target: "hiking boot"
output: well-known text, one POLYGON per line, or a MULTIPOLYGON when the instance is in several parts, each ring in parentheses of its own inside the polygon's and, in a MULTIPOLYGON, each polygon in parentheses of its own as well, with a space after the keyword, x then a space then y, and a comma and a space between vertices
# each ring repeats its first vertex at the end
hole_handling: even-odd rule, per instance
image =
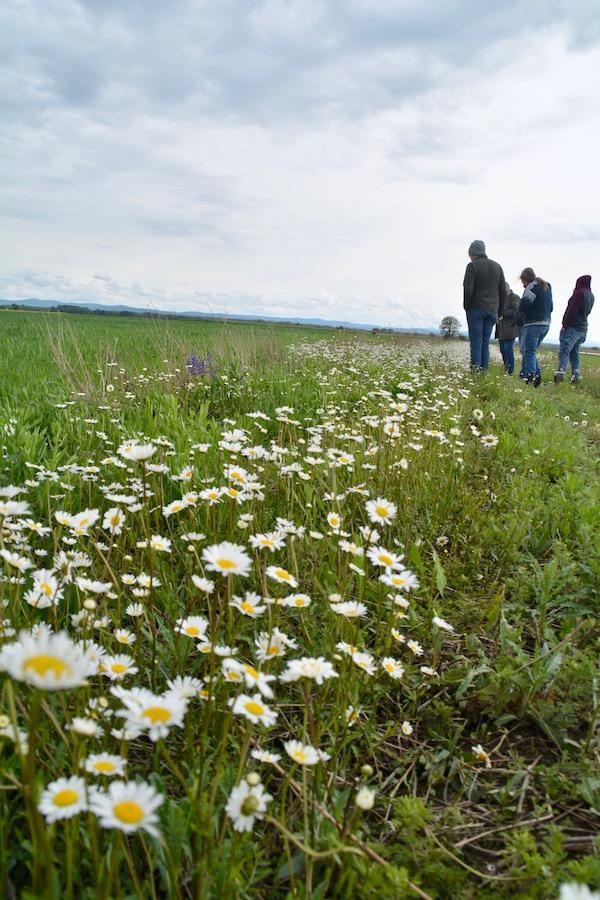
POLYGON ((557 384, 563 382, 565 374, 562 370, 558 370, 554 375, 554 383, 557 384))
POLYGON ((540 373, 536 373, 532 380, 532 381, 534 388, 538 388, 540 386, 541 382, 541 375, 540 373))
POLYGON ((580 373, 576 372, 577 373, 573 373, 570 379, 570 384, 572 385, 577 384, 580 382, 581 378, 580 373))

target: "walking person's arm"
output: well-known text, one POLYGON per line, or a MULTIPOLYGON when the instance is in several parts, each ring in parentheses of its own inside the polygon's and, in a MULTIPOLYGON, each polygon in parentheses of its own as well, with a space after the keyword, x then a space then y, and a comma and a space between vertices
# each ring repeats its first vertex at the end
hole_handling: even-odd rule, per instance
POLYGON ((463 306, 466 311, 471 305, 473 297, 475 284, 475 271, 472 263, 469 263, 466 268, 463 284, 463 293, 464 295, 463 306))

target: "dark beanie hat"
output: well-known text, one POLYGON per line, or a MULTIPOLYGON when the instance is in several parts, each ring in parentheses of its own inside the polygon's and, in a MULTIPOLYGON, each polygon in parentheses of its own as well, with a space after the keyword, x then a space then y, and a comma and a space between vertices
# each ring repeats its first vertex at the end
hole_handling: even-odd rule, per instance
POLYGON ((469 247, 468 254, 473 257, 482 256, 486 254, 485 247, 485 243, 481 240, 474 240, 469 247))

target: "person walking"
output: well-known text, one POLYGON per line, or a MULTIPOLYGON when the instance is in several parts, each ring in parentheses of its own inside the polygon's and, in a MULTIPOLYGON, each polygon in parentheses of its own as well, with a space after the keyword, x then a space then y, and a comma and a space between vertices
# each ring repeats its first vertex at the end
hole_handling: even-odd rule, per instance
POLYGON ((489 365, 489 343, 493 328, 503 311, 506 295, 505 280, 502 268, 498 263, 488 258, 484 242, 480 240, 474 240, 468 250, 470 261, 466 268, 463 285, 464 297, 463 303, 467 318, 470 346, 471 368, 475 371, 487 370, 489 365))
POLYGON ((580 361, 579 350, 587 336, 587 327, 588 317, 594 304, 595 299, 591 289, 591 276, 585 274, 577 279, 574 291, 568 303, 562 322, 562 326, 559 338, 560 344, 558 362, 558 368, 554 376, 554 383, 561 383, 564 379, 570 361, 571 367, 571 375, 570 384, 577 384, 580 380, 580 361))
POLYGON ((518 307, 520 302, 520 298, 511 288, 507 281, 505 285, 506 293, 506 297, 502 314, 499 318, 496 328, 496 336, 499 342, 499 347, 503 360, 505 373, 509 375, 513 374, 515 365, 514 348, 514 343, 518 330, 516 322, 516 316, 518 307))
POLYGON ((520 329, 520 343, 522 358, 520 377, 537 388, 541 383, 541 370, 537 350, 548 332, 553 308, 551 285, 543 279, 536 275, 532 267, 526 267, 521 274, 520 279, 524 287, 524 291, 517 313, 517 324, 520 329))

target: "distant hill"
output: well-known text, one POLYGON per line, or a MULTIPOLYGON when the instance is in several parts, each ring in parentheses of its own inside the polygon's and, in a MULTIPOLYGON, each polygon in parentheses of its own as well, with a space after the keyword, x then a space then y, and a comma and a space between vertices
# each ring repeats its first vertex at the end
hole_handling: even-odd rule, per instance
POLYGON ((31 298, 16 301, 0 298, 0 308, 14 308, 63 312, 74 314, 92 313, 96 314, 146 317, 190 318, 202 320, 261 322, 285 323, 328 328, 345 328, 371 331, 377 329, 384 332, 417 333, 424 334, 437 333, 435 328, 388 328, 366 323, 358 323, 341 320, 329 320, 318 318, 288 317, 246 314, 230 314, 210 313, 189 310, 179 311, 164 309, 146 309, 120 304, 106 304, 95 302, 69 302, 31 298))

